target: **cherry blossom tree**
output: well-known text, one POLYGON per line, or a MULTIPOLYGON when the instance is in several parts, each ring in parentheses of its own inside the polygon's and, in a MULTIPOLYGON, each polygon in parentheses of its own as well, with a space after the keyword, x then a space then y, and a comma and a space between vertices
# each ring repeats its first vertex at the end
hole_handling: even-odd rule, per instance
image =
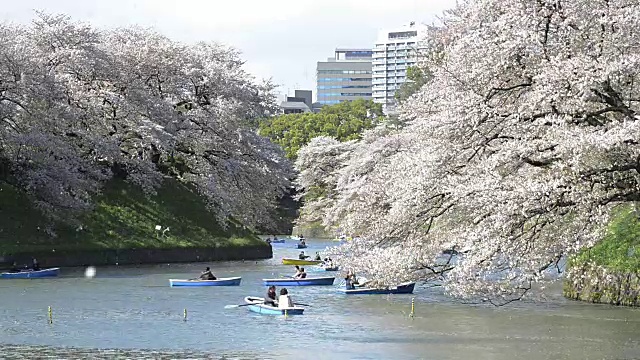
POLYGON ((300 183, 307 191, 314 182, 313 157, 321 164, 334 162, 330 195, 315 202, 326 225, 340 226, 360 238, 334 250, 343 265, 366 273, 380 285, 391 285, 406 280, 439 280, 453 296, 504 303, 522 297, 537 283, 547 281, 564 257, 599 241, 614 206, 639 200, 640 164, 639 72, 640 68, 640 0, 466 0, 444 14, 441 23, 426 40, 437 56, 425 60, 434 77, 401 107, 405 128, 376 130, 345 153, 326 160, 327 152, 314 144, 301 151, 307 158, 297 164, 301 171, 300 183))
POLYGON ((91 196, 99 192, 103 183, 115 176, 137 185, 151 193, 160 186, 164 177, 173 176, 191 185, 207 199, 222 225, 232 217, 251 227, 270 224, 279 197, 283 195, 292 176, 292 168, 280 149, 255 132, 255 119, 273 112, 274 100, 271 83, 258 84, 242 67, 243 63, 236 50, 209 43, 185 44, 173 41, 153 31, 134 27, 107 31, 95 29, 86 24, 74 22, 68 17, 39 13, 37 19, 29 26, 5 24, 0 27, 0 139, 0 157, 11 169, 1 180, 13 182, 30 193, 42 209, 51 216, 76 214, 90 207, 91 196))

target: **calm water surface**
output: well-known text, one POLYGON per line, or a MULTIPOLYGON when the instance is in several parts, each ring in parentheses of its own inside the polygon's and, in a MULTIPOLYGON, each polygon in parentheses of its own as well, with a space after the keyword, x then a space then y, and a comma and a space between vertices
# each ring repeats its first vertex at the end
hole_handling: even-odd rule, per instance
MULTIPOLYGON (((260 261, 210 263, 217 277, 243 276, 240 287, 169 288, 168 278, 193 278, 208 264, 179 264, 133 267, 99 267, 95 279, 86 279, 83 275, 84 269, 63 269, 61 277, 52 280, 0 280, 0 359, 74 359, 78 358, 113 359, 434 359, 640 359, 640 310, 588 304, 564 300, 560 294, 560 284, 551 293, 547 303, 519 303, 501 308, 460 304, 443 295, 436 289, 417 288, 414 295, 348 297, 336 292, 334 287, 289 287, 293 299, 310 305, 303 316, 285 318, 253 314, 245 308, 224 309, 226 304, 242 304, 245 295, 263 295, 262 278, 292 274, 291 267, 279 265, 281 257, 295 257, 299 251, 289 244, 274 244, 274 259, 260 261), (412 319, 408 318, 412 296, 416 302, 416 316, 412 319), (53 325, 48 324, 47 306, 53 308, 53 325), (187 322, 182 316, 187 308, 187 322)), ((312 254, 331 243, 312 240, 307 253, 312 254)))

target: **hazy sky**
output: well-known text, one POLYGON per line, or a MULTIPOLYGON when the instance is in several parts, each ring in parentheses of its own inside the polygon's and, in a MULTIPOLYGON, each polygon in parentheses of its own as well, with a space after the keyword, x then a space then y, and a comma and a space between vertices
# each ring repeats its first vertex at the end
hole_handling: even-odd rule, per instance
POLYGON ((332 56, 335 47, 372 47, 380 28, 400 26, 411 21, 430 23, 444 10, 453 6, 456 0, 19 0, 4 1, 0 10, 0 20, 27 23, 35 17, 35 10, 69 14, 75 19, 89 22, 98 27, 115 27, 135 24, 151 27, 173 39, 187 42, 204 41, 216 41, 231 45, 241 50, 246 61, 246 68, 259 78, 272 78, 280 87, 280 93, 292 93, 294 89, 310 89, 315 91, 315 70, 317 61, 323 61, 332 56))

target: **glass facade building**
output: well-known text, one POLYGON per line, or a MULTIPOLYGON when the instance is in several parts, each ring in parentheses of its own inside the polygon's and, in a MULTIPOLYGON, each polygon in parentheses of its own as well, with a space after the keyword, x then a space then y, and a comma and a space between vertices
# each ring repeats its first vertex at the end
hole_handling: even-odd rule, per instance
POLYGON ((373 53, 371 49, 335 49, 335 58, 330 58, 326 61, 317 63, 317 102, 323 105, 333 105, 345 101, 350 101, 358 99, 372 99, 372 55, 373 53))

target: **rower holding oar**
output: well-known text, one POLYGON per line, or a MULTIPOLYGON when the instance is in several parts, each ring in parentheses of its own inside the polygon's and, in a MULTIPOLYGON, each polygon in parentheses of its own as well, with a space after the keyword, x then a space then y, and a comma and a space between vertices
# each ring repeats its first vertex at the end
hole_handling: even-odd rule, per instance
POLYGON ((264 299, 264 304, 269 305, 275 307, 277 307, 276 298, 276 287, 272 285, 268 289, 266 295, 264 299))
POLYGON ((355 274, 356 273, 351 270, 349 270, 345 278, 345 284, 346 290, 353 290, 358 283, 358 281, 355 274))
POLYGON ((307 274, 304 268, 299 268, 299 269, 295 276, 294 275, 294 279, 302 279, 306 278, 307 274))
POLYGON ((213 273, 211 271, 209 267, 206 267, 205 271, 203 271, 199 277, 200 280, 215 280, 217 279, 213 273))
POLYGON ((32 258, 32 267, 31 267, 33 271, 40 271, 41 269, 38 262, 36 258, 32 258))
POLYGON ((302 273, 301 269, 299 265, 295 265, 296 272, 292 278, 298 278, 301 273, 302 273))

